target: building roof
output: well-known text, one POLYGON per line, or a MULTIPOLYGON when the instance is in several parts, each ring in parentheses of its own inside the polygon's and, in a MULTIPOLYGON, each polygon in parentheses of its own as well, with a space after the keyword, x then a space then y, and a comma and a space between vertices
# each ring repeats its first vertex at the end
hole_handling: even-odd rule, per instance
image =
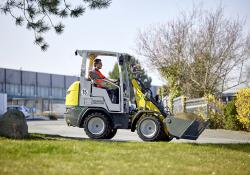
POLYGON ((223 90, 223 94, 236 94, 240 89, 249 87, 247 84, 243 83, 240 84, 235 86, 234 86, 231 88, 224 91, 223 90))

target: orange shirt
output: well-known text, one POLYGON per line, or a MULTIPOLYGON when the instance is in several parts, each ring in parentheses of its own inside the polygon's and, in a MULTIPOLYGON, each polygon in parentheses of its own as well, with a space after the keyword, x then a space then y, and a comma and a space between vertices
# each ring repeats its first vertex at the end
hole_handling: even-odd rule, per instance
POLYGON ((105 79, 106 77, 97 69, 95 69, 95 73, 99 76, 99 79, 94 80, 98 83, 97 86, 97 87, 101 88, 105 88, 100 84, 104 81, 101 79, 105 79))

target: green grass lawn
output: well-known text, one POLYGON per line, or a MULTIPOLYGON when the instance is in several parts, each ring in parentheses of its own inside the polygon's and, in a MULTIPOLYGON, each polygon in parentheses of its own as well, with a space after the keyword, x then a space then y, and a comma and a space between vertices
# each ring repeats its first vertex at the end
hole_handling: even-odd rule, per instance
POLYGON ((0 175, 15 174, 19 175, 38 174, 44 174, 49 175, 56 174, 60 175, 69 174, 75 174, 79 175, 84 174, 105 174, 109 175, 116 174, 130 174, 128 175, 140 174, 144 175, 151 174, 160 174, 164 175, 175 174, 189 174, 194 175, 213 174, 241 174, 250 174, 250 144, 229 144, 225 145, 205 144, 187 144, 160 142, 156 143, 138 142, 123 142, 99 141, 68 139, 57 137, 53 137, 42 135, 32 135, 30 139, 22 140, 13 140, 4 138, 0 138, 0 175))

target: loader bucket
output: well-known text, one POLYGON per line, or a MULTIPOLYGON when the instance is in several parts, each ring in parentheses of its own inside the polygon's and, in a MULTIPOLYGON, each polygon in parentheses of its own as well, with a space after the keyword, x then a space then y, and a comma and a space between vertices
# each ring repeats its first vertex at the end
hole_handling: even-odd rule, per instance
POLYGON ((204 130, 207 126, 208 125, 208 121, 204 121, 203 119, 198 116, 194 114, 183 113, 175 116, 168 116, 167 118, 163 119, 167 126, 167 129, 170 135, 178 139, 183 139, 196 140, 199 136, 204 130))

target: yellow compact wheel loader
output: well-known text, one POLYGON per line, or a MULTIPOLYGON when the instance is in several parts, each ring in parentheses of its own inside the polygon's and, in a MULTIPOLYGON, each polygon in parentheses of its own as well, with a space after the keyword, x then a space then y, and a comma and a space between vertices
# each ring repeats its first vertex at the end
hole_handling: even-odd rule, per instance
POLYGON ((174 138, 181 139, 187 139, 196 140, 206 127, 208 123, 202 119, 194 115, 188 118, 183 118, 175 116, 164 110, 163 106, 160 104, 153 98, 151 90, 144 87, 143 83, 137 79, 129 80, 128 71, 130 68, 130 60, 132 56, 128 54, 105 51, 87 50, 76 50, 75 54, 82 57, 80 80, 73 83, 67 91, 66 99, 65 103, 66 107, 65 118, 68 125, 71 126, 83 128, 88 136, 93 139, 110 139, 115 136, 117 129, 129 129, 133 132, 137 131, 140 138, 145 141, 169 141, 174 138), (89 73, 93 68, 93 61, 100 56, 106 56, 113 57, 117 60, 119 72, 119 81, 115 83, 107 81, 108 87, 115 89, 117 93, 109 94, 107 89, 97 87, 94 82, 89 79, 89 73), (132 108, 130 95, 130 91, 134 92, 136 107, 132 108))

